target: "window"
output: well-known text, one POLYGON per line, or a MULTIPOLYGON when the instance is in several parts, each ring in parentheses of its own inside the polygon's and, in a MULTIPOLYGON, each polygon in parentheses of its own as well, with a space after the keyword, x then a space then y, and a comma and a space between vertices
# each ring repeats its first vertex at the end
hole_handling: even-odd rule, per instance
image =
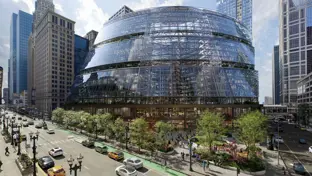
POLYGON ((71 30, 72 30, 72 23, 68 22, 67 23, 67 28, 71 30))
POLYGON ((301 9, 300 13, 300 17, 303 18, 305 17, 304 10, 305 9, 301 9))
POLYGON ((289 46, 290 44, 290 49, 294 48, 299 47, 299 38, 294 38, 296 39, 291 39, 290 42, 289 46))
POLYGON ((284 76, 287 77, 288 77, 288 68, 284 68, 284 76))
POLYGON ((305 61, 305 51, 301 51, 301 61, 305 61))
POLYGON ((298 11, 292 11, 294 12, 290 12, 289 15, 289 22, 291 22, 299 19, 299 15, 298 11))
POLYGON ((305 24, 303 23, 301 23, 301 32, 305 32, 305 24))
POLYGON ((289 31, 290 35, 297 34, 299 33, 299 24, 295 24, 297 25, 293 25, 289 27, 289 31))
POLYGON ((295 67, 290 67, 290 76, 297 75, 299 75, 299 66, 293 66, 295 67))
POLYGON ((287 49, 287 42, 284 42, 284 51, 288 50, 287 49))
POLYGON ((58 18, 57 17, 53 15, 52 18, 52 22, 56 24, 58 24, 58 18))
POLYGON ((284 64, 288 63, 287 60, 287 55, 284 55, 284 64))
POLYGON ((290 61, 291 62, 299 61, 299 52, 295 52, 297 53, 290 53, 290 59, 289 57, 290 61))
POLYGON ((306 74, 305 69, 305 65, 302 65, 301 68, 301 74, 306 74))

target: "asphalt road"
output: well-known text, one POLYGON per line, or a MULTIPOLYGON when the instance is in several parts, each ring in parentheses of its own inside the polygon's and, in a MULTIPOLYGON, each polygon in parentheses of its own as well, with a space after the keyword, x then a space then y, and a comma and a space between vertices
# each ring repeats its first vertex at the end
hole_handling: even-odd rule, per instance
MULTIPOLYGON (((64 157, 58 158, 54 158, 55 165, 59 165, 63 166, 67 173, 69 173, 69 166, 67 160, 71 154, 75 159, 81 153, 84 157, 82 163, 82 170, 78 175, 88 176, 115 175, 115 168, 123 164, 113 160, 104 155, 97 153, 94 149, 90 149, 83 146, 79 143, 74 140, 74 136, 72 136, 64 131, 59 129, 54 125, 49 122, 47 122, 49 129, 55 129, 55 134, 49 134, 43 129, 36 129, 34 126, 40 122, 35 120, 35 125, 30 125, 29 127, 21 127, 21 133, 27 135, 27 141, 29 144, 29 132, 36 132, 37 130, 40 132, 38 141, 36 141, 37 145, 37 158, 49 155, 48 152, 51 149, 55 147, 61 147, 64 152, 64 157)), ((143 168, 139 170, 139 175, 154 176, 161 176, 165 174, 163 174, 151 169, 147 168, 143 168)), ((21 145, 22 150, 28 152, 32 157, 32 149, 30 148, 26 150, 25 147, 25 141, 21 145)), ((10 116, 13 114, 9 114, 10 116)))
MULTIPOLYGON (((304 131, 299 128, 295 128, 295 124, 289 124, 286 122, 284 122, 280 124, 284 131, 279 133, 282 138, 283 138, 284 142, 284 144, 280 144, 280 154, 286 165, 293 175, 297 175, 294 172, 292 163, 293 164, 295 162, 299 162, 303 164, 307 172, 307 175, 312 175, 312 154, 308 152, 309 145, 310 146, 312 146, 312 133, 308 131, 304 131), (308 144, 299 144, 299 139, 302 138, 306 140, 308 144)), ((274 131, 276 130, 271 130, 274 131)))

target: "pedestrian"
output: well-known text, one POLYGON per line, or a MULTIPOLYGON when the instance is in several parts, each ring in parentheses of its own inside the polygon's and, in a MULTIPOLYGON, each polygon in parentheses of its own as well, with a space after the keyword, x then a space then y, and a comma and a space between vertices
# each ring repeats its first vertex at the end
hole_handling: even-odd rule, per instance
POLYGON ((5 149, 5 154, 6 156, 10 154, 9 149, 7 146, 5 149))
POLYGON ((240 169, 241 168, 237 167, 237 176, 240 174, 240 169))
POLYGON ((186 153, 182 152, 182 158, 184 162, 184 158, 185 154, 186 153))
POLYGON ((207 168, 209 171, 209 164, 210 164, 208 160, 207 162, 207 168))
POLYGON ((0 158, 0 172, 2 169, 1 168, 3 163, 2 162, 0 158))
POLYGON ((283 174, 286 175, 286 171, 285 167, 281 168, 283 169, 283 174))
POLYGON ((207 162, 206 160, 203 160, 202 165, 204 171, 204 173, 206 168, 207 162))

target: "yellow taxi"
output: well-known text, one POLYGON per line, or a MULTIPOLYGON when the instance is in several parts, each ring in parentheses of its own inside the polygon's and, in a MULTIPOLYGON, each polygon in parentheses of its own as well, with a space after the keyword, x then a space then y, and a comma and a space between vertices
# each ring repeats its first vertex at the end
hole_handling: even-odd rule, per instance
POLYGON ((47 174, 48 172, 48 176, 66 176, 66 173, 62 166, 55 166, 52 168, 48 169, 47 174))
POLYGON ((109 152, 108 155, 109 157, 115 160, 120 160, 124 159, 124 154, 123 153, 119 151, 114 151, 116 152, 109 152))

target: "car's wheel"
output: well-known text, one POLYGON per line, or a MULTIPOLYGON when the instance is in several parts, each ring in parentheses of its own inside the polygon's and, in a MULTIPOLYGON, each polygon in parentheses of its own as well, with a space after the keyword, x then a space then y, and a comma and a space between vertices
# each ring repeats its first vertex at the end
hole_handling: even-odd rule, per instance
POLYGON ((120 176, 118 172, 119 171, 116 171, 116 175, 120 176))

